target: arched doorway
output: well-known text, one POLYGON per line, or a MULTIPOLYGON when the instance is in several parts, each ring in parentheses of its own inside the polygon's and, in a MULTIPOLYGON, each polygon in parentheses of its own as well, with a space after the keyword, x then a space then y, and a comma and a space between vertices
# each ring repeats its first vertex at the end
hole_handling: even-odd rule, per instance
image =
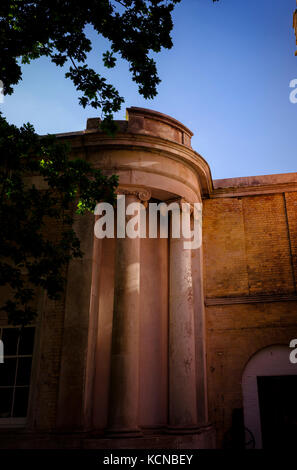
POLYGON ((296 441, 297 431, 297 402, 296 398, 297 386, 297 364, 292 364, 289 359, 291 349, 285 345, 272 345, 261 350, 251 357, 244 370, 242 381, 244 416, 245 427, 254 435, 256 448, 289 447, 296 441))

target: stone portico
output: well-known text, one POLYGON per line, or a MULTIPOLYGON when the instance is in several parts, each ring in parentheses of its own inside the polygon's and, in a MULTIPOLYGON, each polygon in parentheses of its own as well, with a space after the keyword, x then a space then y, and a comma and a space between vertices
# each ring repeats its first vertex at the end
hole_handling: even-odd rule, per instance
MULTIPOLYGON (((60 432, 71 430, 96 433, 104 440, 96 440, 96 446, 155 446, 157 441, 173 447, 179 442, 198 447, 214 447, 214 432, 208 421, 206 381, 203 284, 201 248, 194 250, 183 249, 183 239, 163 238, 123 238, 99 240, 95 238, 91 220, 88 226, 78 221, 81 238, 85 241, 85 269, 76 268, 81 262, 73 261, 69 268, 65 323, 57 416, 60 432), (74 374, 70 357, 76 357, 79 374, 74 374)), ((191 131, 174 119, 157 112, 136 108, 128 108, 126 121, 117 122, 119 130, 115 138, 109 137, 99 131, 99 119, 89 119, 86 131, 62 136, 70 141, 74 154, 81 156, 108 174, 119 174, 119 192, 125 194, 126 203, 154 200, 158 202, 182 199, 191 203, 200 202, 212 186, 210 171, 204 159, 191 148, 191 131)))

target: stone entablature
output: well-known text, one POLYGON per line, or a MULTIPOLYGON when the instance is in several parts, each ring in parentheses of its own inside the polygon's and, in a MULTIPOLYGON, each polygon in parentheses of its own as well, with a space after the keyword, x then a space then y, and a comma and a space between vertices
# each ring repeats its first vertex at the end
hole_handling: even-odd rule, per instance
POLYGON ((191 202, 199 202, 203 198, 208 197, 213 188, 210 169, 204 158, 192 149, 190 141, 192 132, 176 120, 158 112, 140 108, 127 108, 127 121, 116 121, 119 130, 114 137, 107 135, 100 130, 100 118, 88 119, 87 130, 73 133, 59 134, 58 137, 69 141, 75 154, 90 161, 96 168, 101 168, 108 174, 119 174, 121 184, 149 187, 152 192, 152 197, 161 200, 167 200, 176 196, 183 197, 191 202))

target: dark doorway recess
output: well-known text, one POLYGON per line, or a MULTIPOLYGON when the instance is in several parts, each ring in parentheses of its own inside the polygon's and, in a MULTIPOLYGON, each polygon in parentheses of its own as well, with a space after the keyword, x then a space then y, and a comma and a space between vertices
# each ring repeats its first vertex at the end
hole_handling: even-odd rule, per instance
POLYGON ((269 448, 295 448, 297 440, 297 375, 291 375, 287 376, 261 376, 257 377, 262 435, 262 444, 264 449, 269 448))

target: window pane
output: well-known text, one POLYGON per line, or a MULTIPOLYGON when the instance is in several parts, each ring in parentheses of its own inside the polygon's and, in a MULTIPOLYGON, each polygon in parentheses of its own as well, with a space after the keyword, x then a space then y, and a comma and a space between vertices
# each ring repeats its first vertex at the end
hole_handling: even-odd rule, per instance
POLYGON ((17 346, 19 335, 19 329, 17 328, 4 328, 3 330, 2 339, 4 346, 4 352, 5 356, 10 355, 16 355, 17 351, 17 346))
POLYGON ((29 387, 22 387, 20 388, 15 388, 14 408, 13 412, 13 416, 16 417, 26 417, 27 413, 28 401, 29 391, 29 387))
POLYGON ((33 354, 34 338, 35 328, 33 327, 27 327, 22 330, 20 340, 18 355, 28 355, 33 354))
POLYGON ((32 359, 31 357, 27 357, 25 358, 19 357, 18 362, 17 374, 16 385, 29 385, 30 381, 31 369, 32 359))
POLYGON ((16 358, 5 358, 4 356, 4 363, 0 364, 0 386, 10 386, 14 385, 16 368, 16 358))
POLYGON ((0 418, 7 418, 11 416, 11 411, 13 392, 13 388, 9 388, 1 389, 0 387, 0 418))

